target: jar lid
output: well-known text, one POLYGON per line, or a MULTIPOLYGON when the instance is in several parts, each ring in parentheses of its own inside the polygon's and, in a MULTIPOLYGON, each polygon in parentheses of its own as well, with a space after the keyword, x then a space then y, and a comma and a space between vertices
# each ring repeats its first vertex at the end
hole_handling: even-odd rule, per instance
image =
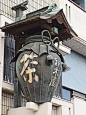
POLYGON ((49 37, 45 36, 43 36, 43 41, 42 39, 42 35, 33 35, 35 36, 31 36, 26 39, 25 42, 24 46, 30 43, 37 42, 43 42, 44 41, 49 43, 50 42, 49 37))

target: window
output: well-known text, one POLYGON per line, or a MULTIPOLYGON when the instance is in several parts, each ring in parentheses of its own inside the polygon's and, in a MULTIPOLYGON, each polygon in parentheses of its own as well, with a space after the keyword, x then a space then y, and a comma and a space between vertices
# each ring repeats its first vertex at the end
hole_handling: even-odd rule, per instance
POLYGON ((70 101, 72 97, 75 98, 76 98, 86 101, 86 95, 78 92, 76 91, 72 91, 74 90, 63 87, 62 90, 62 98, 70 101))
POLYGON ((6 38, 4 44, 4 75, 3 80, 11 83, 14 83, 15 69, 15 63, 10 63, 12 59, 15 55, 15 40, 11 37, 10 36, 8 33, 5 35, 10 37, 8 37, 6 38))
MULTIPOLYGON (((11 108, 14 108, 14 95, 15 94, 11 93, 5 91, 2 91, 2 98, 1 102, 2 100, 1 107, 1 114, 3 115, 7 115, 7 111, 11 108)), ((24 96, 22 96, 21 104, 23 108, 26 104, 26 100, 24 96)))
POLYGON ((78 5, 82 7, 82 4, 81 3, 77 3, 78 5))
POLYGON ((85 101, 86 99, 86 95, 75 91, 74 90, 72 95, 74 95, 72 96, 78 98, 85 101))
POLYGON ((85 9, 85 0, 71 0, 77 4, 74 5, 78 5, 84 9, 85 9))
POLYGON ((50 115, 57 115, 57 107, 53 105, 52 108, 52 114, 50 115))
POLYGON ((71 91, 63 88, 62 91, 62 98, 70 101, 71 99, 71 91))

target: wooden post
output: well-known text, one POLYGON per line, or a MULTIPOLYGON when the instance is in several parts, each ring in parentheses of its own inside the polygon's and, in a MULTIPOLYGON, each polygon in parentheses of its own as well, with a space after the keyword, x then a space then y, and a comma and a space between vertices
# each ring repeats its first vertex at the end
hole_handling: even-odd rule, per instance
MULTIPOLYGON (((16 70, 15 68, 15 72, 14 85, 14 106, 15 108, 20 107, 21 107, 21 88, 16 74, 16 70)), ((19 39, 16 35, 15 37, 15 54, 16 56, 17 52, 21 47, 19 43, 19 39)), ((16 68, 16 63, 15 66, 16 68)))

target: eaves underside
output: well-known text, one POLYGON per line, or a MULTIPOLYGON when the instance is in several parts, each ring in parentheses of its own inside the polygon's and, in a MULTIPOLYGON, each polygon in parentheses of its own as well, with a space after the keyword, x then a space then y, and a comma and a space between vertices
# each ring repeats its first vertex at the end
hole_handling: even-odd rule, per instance
MULTIPOLYGON (((45 20, 40 18, 39 12, 37 15, 37 11, 36 11, 32 13, 27 14, 27 18, 23 20, 21 20, 17 22, 10 24, 6 26, 2 27, 2 31, 4 32, 8 32, 9 34, 9 32, 13 35, 18 35, 22 36, 22 31, 26 33, 26 35, 25 33, 26 37, 28 37, 32 35, 35 35, 36 32, 34 34, 33 31, 35 31, 40 32, 39 33, 44 29, 49 29, 47 30, 51 31, 53 26, 54 27, 58 28, 58 35, 52 35, 53 37, 57 37, 55 36, 59 37, 60 41, 62 41, 66 39, 66 40, 75 36, 77 36, 77 35, 74 31, 70 26, 64 14, 62 9, 60 10, 58 11, 60 12, 56 12, 58 13, 52 16, 48 18, 50 19, 45 19, 45 20), (43 27, 44 25, 46 26, 44 27, 43 27), (52 27, 51 26, 52 23, 52 27), (46 25, 47 24, 47 27, 46 25), (38 31, 37 30, 38 28, 38 31), (71 34, 72 33, 74 34, 71 34)), ((45 9, 48 7, 45 7, 45 8, 38 10, 38 12, 45 9)), ((23 37, 25 37, 24 35, 23 37)))

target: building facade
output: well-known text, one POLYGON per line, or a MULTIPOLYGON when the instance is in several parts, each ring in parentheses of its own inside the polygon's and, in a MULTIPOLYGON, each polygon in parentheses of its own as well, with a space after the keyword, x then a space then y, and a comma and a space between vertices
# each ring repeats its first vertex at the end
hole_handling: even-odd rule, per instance
POLYGON ((65 0, 64 3, 65 4, 61 4, 62 1, 59 2, 59 6, 63 9, 68 20, 71 26, 78 35, 78 37, 67 41, 64 41, 63 44, 69 47, 70 49, 71 47, 71 54, 66 56, 65 55, 65 59, 68 63, 68 64, 70 67, 71 68, 69 72, 64 73, 62 79, 62 86, 68 88, 72 90, 70 91, 74 91, 74 90, 83 94, 84 98, 86 94, 85 89, 85 73, 84 68, 85 70, 85 66, 86 62, 85 64, 86 59, 85 50, 86 49, 85 44, 86 38, 85 34, 85 30, 86 26, 84 26, 85 22, 84 19, 85 17, 86 19, 86 15, 84 9, 83 9, 77 5, 72 1, 67 1, 65 0), (83 16, 84 18, 82 18, 83 16))
MULTIPOLYGON (((40 9, 47 6, 53 2, 55 2, 59 8, 62 8, 68 21, 70 25, 73 29, 78 35, 78 37, 75 37, 70 40, 70 39, 60 44, 60 50, 63 54, 68 66, 70 67, 70 71, 63 73, 62 78, 62 85, 61 89, 62 97, 59 95, 55 95, 52 100, 53 107, 52 108, 52 115, 82 115, 82 110, 84 115, 86 114, 85 106, 86 108, 86 77, 85 79, 86 71, 85 72, 86 64, 86 10, 86 1, 84 0, 82 1, 74 0, 29 0, 29 2, 27 6, 28 8, 28 10, 24 12, 25 14, 28 13, 35 11, 35 10, 40 9)), ((14 85, 14 78, 13 80, 15 73, 15 64, 10 64, 11 59, 14 57, 15 51, 15 41, 9 33, 3 33, 0 28, 0 109, 0 115, 6 115, 6 114, 9 109, 13 107, 13 101, 14 95, 13 97, 14 85), (9 36, 9 39, 5 37, 9 36)), ((0 3, 0 27, 2 27, 6 25, 15 21, 15 11, 14 11, 11 9, 12 7, 25 1, 26 0, 1 0, 0 3)), ((22 106, 25 106, 26 101, 23 95, 22 100, 22 106)))

